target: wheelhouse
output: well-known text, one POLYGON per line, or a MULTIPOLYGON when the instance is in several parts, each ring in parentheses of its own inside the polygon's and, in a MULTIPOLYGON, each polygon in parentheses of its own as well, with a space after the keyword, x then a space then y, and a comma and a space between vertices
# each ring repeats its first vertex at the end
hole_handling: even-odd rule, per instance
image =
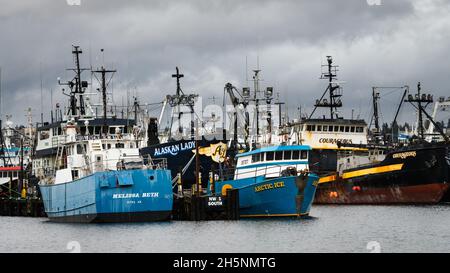
POLYGON ((277 177, 281 176, 283 172, 289 168, 294 169, 298 171, 303 170, 308 170, 309 168, 308 160, 311 147, 306 145, 288 145, 284 146, 277 146, 265 147, 237 155, 237 164, 234 179, 239 179, 260 176, 262 175, 268 177, 277 177))
MULTIPOLYGON (((332 120, 328 119, 305 119, 298 123, 292 124, 292 134, 294 135, 292 144, 304 144, 309 145, 314 149, 338 149, 337 143, 339 142, 345 144, 360 144, 364 145, 367 144, 367 135, 368 131, 366 122, 363 120, 337 119, 332 120)), ((340 148, 344 150, 348 148, 340 148)), ((350 150, 354 150, 351 147, 350 150)))

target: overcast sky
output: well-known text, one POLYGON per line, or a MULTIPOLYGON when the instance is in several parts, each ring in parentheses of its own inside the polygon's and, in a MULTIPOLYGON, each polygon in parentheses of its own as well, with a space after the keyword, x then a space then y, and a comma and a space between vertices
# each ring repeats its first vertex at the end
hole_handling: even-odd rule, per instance
MULTIPOLYGON (((185 76, 182 82, 184 91, 198 93, 206 99, 215 96, 221 100, 225 83, 230 82, 240 88, 251 84, 246 81, 246 57, 249 70, 255 68, 258 55, 263 80, 262 86, 272 86, 288 104, 292 117, 300 105, 305 112, 311 111, 311 106, 324 90, 327 82, 320 80, 321 64, 325 63, 326 55, 332 55, 340 67, 339 80, 344 81, 344 115, 349 117, 351 110, 362 118, 368 118, 371 112, 370 101, 371 86, 397 86, 410 85, 413 92, 420 80, 425 91, 431 91, 435 96, 450 96, 449 80, 450 72, 449 52, 450 46, 450 0, 381 0, 381 5, 373 5, 377 0, 316 0, 312 1, 290 0, 271 1, 267 0, 146 0, 130 1, 108 0, 81 0, 81 5, 69 6, 66 0, 15 1, 0 0, 0 64, 2 71, 2 114, 12 114, 15 123, 24 123, 26 107, 32 107, 35 121, 40 120, 41 102, 41 77, 43 85, 43 106, 47 119, 50 106, 50 90, 53 90, 53 102, 66 102, 57 83, 57 76, 67 80, 72 75, 64 70, 72 66, 71 45, 79 45, 83 48, 82 67, 100 67, 104 61, 107 67, 119 70, 114 79, 114 101, 120 104, 127 92, 138 95, 143 102, 161 102, 165 94, 174 93, 175 85, 171 75, 178 65, 185 76), (104 57, 100 53, 101 48, 105 49, 104 57)), ((401 95, 400 91, 384 90, 381 100, 383 121, 389 121, 401 95)), ((411 117, 411 108, 405 108, 401 115, 403 121, 411 117)))

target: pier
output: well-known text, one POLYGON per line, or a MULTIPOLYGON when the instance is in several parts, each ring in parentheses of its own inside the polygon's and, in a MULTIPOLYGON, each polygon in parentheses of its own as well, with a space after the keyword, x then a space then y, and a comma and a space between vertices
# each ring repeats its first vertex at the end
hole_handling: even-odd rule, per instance
POLYGON ((239 220, 240 216, 239 211, 239 191, 236 189, 228 189, 226 196, 217 196, 202 194, 199 195, 191 190, 183 190, 183 196, 174 199, 173 220, 191 221, 230 220, 239 220))
POLYGON ((42 200, 38 198, 0 198, 0 216, 9 216, 42 217, 46 217, 46 216, 42 200))
MULTIPOLYGON (((187 221, 223 220, 239 220, 239 197, 238 190, 227 190, 227 196, 213 196, 192 194, 192 190, 184 190, 184 197, 174 199, 174 205, 173 209, 172 220, 187 221)), ((13 198, 0 198, 0 216, 42 217, 46 217, 42 200, 38 198, 29 198, 25 199, 21 198, 17 199, 13 198)))

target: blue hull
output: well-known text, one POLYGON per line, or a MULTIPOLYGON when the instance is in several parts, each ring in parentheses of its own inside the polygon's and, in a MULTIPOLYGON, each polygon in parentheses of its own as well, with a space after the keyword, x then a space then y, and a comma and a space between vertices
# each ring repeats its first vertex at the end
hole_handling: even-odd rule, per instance
POLYGON ((52 221, 67 222, 107 222, 160 221, 170 219, 172 210, 173 200, 170 171, 166 170, 125 170, 121 171, 98 172, 69 183, 51 185, 39 185, 42 194, 45 210, 48 216, 52 221))
POLYGON ((266 179, 262 176, 253 178, 216 182, 215 194, 221 194, 223 186, 239 189, 240 217, 278 217, 283 216, 290 217, 305 216, 309 214, 314 198, 319 177, 314 174, 310 174, 305 180, 304 190, 300 190, 297 176, 282 177, 270 179, 266 179))

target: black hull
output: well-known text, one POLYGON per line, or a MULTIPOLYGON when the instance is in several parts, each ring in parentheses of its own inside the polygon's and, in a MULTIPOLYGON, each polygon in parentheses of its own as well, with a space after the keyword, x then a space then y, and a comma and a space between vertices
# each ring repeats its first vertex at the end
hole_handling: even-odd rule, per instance
POLYGON ((449 183, 432 183, 410 186, 399 186, 395 185, 381 188, 369 187, 371 186, 360 187, 358 190, 342 188, 342 184, 347 182, 343 181, 326 189, 319 190, 317 194, 316 192, 315 204, 355 204, 362 205, 381 204, 385 205, 400 204, 436 204, 443 201, 445 196, 449 191, 449 183))
MULTIPOLYGON (((152 159, 165 158, 167 161, 167 166, 171 173, 172 178, 175 178, 180 171, 186 166, 194 155, 193 150, 195 150, 195 140, 183 140, 181 141, 174 141, 162 144, 158 144, 143 148, 139 151, 145 159, 149 154, 152 159)), ((213 169, 217 170, 219 168, 217 163, 214 162, 210 157, 203 155, 199 156, 200 166, 200 170, 202 177, 202 184, 206 185, 208 181, 209 173, 213 169)), ((195 177, 195 160, 193 160, 182 177, 183 188, 189 188, 194 184, 196 184, 195 177)), ((209 140, 203 139, 199 141, 199 147, 209 147, 210 145, 219 143, 221 141, 215 140, 209 140)), ((229 155, 230 151, 227 152, 229 155)))
POLYGON ((146 222, 167 221, 171 220, 172 211, 153 211, 151 212, 145 212, 123 213, 111 213, 91 214, 79 215, 75 216, 59 217, 52 217, 48 219, 53 222, 64 223, 109 223, 132 222, 146 222))
POLYGON ((412 147, 392 152, 387 155, 385 160, 378 164, 345 170, 342 175, 336 175, 322 176, 316 193, 315 204, 434 204, 447 201, 450 196, 450 151, 447 144, 435 145, 412 147))
POLYGON ((441 202, 446 203, 450 203, 450 190, 448 191, 444 194, 444 195, 441 200, 441 202))

